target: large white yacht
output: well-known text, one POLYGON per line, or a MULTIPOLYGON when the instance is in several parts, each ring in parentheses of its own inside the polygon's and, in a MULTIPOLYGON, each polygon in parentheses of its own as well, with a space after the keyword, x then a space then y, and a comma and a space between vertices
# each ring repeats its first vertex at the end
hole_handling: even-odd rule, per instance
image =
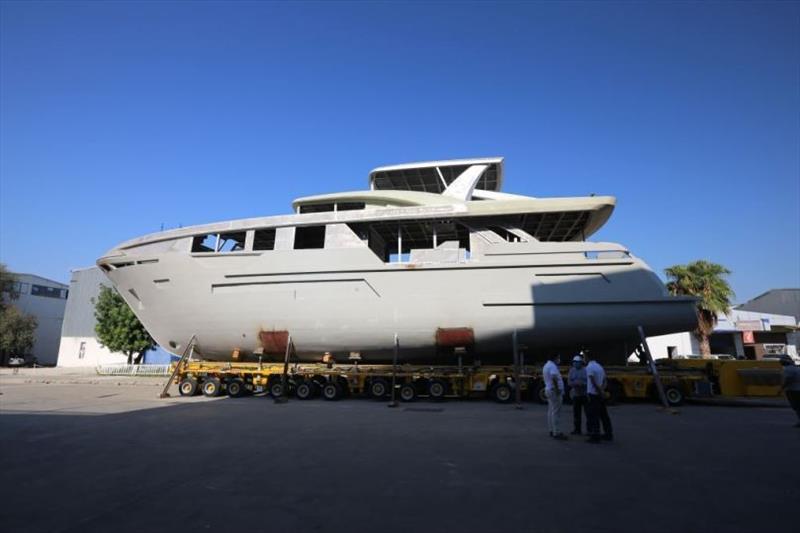
POLYGON ((290 334, 299 359, 318 362, 325 352, 340 360, 357 355, 365 362, 390 360, 397 334, 403 361, 452 361, 453 346, 460 345, 478 361, 510 361, 512 331, 527 348, 526 358, 542 358, 555 351, 590 349, 611 361, 623 362, 639 342, 637 325, 649 336, 689 330, 696 325, 693 299, 670 296, 652 270, 620 244, 586 241, 610 218, 616 199, 609 196, 538 198, 502 193, 503 158, 483 158, 416 163, 376 168, 369 175, 369 190, 313 196, 294 200, 294 214, 229 221, 165 231, 129 240, 108 251, 97 263, 157 342, 166 349, 179 354, 195 334, 198 354, 207 361, 280 357, 269 339, 275 334, 290 334))

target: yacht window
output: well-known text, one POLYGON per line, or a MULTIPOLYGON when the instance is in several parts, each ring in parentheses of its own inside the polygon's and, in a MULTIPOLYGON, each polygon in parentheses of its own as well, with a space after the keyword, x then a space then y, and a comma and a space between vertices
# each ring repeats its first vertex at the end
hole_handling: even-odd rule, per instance
POLYGON ((461 223, 451 220, 407 220, 405 221, 394 221, 363 223, 353 223, 348 225, 362 240, 366 240, 370 249, 385 262, 407 262, 413 260, 414 251, 420 251, 446 248, 455 250, 462 249, 468 258, 470 246, 470 230, 461 223))
POLYGON ((220 243, 218 251, 221 252, 227 252, 240 251, 244 250, 245 244, 246 232, 236 232, 234 233, 230 233, 220 234, 220 243))
POLYGON ((254 234, 253 250, 274 250, 276 230, 275 228, 256 230, 254 234))
POLYGON ((192 252, 214 252, 216 246, 217 234, 207 234, 207 235, 194 236, 192 247, 192 252))
POLYGON ((356 210, 360 210, 365 209, 365 202, 340 202, 336 204, 336 211, 356 210))
POLYGON ((299 213, 303 214, 307 213, 326 212, 336 211, 359 210, 365 209, 365 202, 337 202, 335 203, 312 204, 300 205, 299 208, 299 213))
POLYGON ((294 249, 315 249, 324 248, 325 238, 325 232, 326 226, 323 225, 319 226, 308 226, 295 228, 295 236, 294 249))
POLYGON ((192 247, 192 252, 231 252, 244 250, 245 242, 246 232, 231 232, 233 233, 211 234, 199 235, 194 237, 192 247))

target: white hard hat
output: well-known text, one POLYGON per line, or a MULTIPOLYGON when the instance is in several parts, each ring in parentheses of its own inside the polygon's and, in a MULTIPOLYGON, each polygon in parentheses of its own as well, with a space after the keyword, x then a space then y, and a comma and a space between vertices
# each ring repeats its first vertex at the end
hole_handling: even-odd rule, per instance
POLYGON ((583 362, 583 358, 579 355, 577 355, 573 357, 573 362, 583 362))

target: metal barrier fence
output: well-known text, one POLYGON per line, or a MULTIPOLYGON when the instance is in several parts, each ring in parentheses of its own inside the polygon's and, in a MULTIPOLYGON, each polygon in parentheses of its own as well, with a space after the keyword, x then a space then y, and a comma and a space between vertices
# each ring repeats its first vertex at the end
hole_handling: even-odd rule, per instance
POLYGON ((96 369, 97 375, 112 376, 169 376, 171 369, 171 365, 143 364, 138 365, 119 364, 115 365, 98 365, 96 369))

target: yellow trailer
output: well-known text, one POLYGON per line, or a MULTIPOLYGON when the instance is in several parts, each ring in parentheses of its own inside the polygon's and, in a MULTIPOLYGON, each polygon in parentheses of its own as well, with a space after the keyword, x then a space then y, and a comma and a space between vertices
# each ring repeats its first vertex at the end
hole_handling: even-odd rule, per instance
POLYGON ((782 395, 781 389, 783 369, 779 361, 767 360, 732 360, 710 359, 676 359, 666 362, 660 361, 660 366, 681 370, 698 370, 704 373, 713 386, 713 394, 725 397, 774 397, 782 395))
MULTIPOLYGON (((201 394, 212 397, 224 394, 234 397, 265 391, 274 398, 283 398, 291 395, 302 400, 318 397, 328 400, 336 400, 348 396, 359 396, 387 400, 391 395, 393 381, 397 400, 408 402, 421 398, 440 400, 447 398, 470 398, 485 397, 502 403, 514 400, 519 382, 519 398, 546 403, 541 367, 521 366, 518 370, 513 366, 490 366, 398 365, 395 370, 392 365, 297 363, 287 365, 279 363, 254 363, 185 361, 178 363, 172 378, 182 396, 201 394)), ((644 365, 607 368, 609 401, 615 402, 627 399, 657 400, 654 377, 644 365)), ((679 405, 687 398, 701 393, 707 381, 703 370, 684 369, 659 372, 670 405, 679 405)), ((569 367, 562 367, 562 373, 566 379, 569 367)))
MULTIPOLYGON (((655 378, 646 365, 630 365, 628 366, 610 366, 605 368, 607 381, 606 397, 610 404, 626 400, 640 400, 659 401, 656 386, 655 378)), ((670 405, 675 406, 682 404, 687 398, 696 396, 709 394, 708 379, 702 370, 690 369, 659 369, 659 376, 663 385, 666 399, 670 405)), ((547 403, 544 391, 544 385, 539 378, 533 382, 532 386, 534 399, 543 404, 547 403)), ((569 367, 562 367, 562 377, 566 380, 569 371, 569 367)))
POLYGON ((210 397, 226 394, 233 397, 264 391, 277 399, 292 394, 299 399, 304 400, 319 396, 327 400, 334 400, 353 395, 384 399, 391 395, 393 378, 398 400, 409 402, 421 397, 437 400, 453 397, 487 396, 499 402, 508 402, 514 398, 516 383, 520 382, 520 392, 525 392, 537 377, 522 367, 518 373, 511 366, 446 366, 398 365, 395 371, 392 365, 380 365, 297 363, 286 366, 280 363, 230 363, 187 361, 178 365, 172 379, 181 395, 189 396, 201 393, 210 397))

